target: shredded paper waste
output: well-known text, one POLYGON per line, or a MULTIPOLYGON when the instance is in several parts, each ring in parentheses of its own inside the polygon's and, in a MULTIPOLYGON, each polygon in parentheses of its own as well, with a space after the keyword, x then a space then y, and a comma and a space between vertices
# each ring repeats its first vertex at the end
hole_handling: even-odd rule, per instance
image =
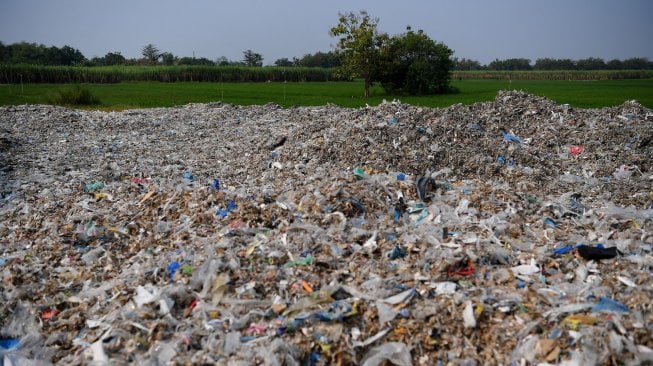
POLYGON ((653 364, 653 146, 653 112, 634 101, 603 109, 578 109, 522 92, 499 92, 494 101, 432 110, 391 101, 365 108, 244 106, 215 103, 117 112, 85 111, 33 104, 0 108, 0 365, 164 364, 271 365, 537 365, 653 364))

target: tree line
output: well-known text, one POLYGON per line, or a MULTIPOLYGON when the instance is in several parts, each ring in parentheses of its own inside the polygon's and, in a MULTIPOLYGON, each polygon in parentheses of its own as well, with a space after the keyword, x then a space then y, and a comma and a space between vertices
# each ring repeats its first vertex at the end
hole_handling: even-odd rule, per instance
POLYGON ((487 65, 482 65, 477 61, 464 58, 460 59, 454 58, 454 70, 459 71, 486 70, 509 71, 548 70, 586 70, 590 71, 603 70, 653 70, 653 61, 650 61, 646 58, 629 58, 624 60, 614 59, 606 61, 601 58, 588 58, 575 60, 571 59, 538 58, 533 65, 530 59, 524 58, 513 58, 502 60, 497 59, 491 62, 487 65))
MULTIPOLYGON (((109 52, 101 57, 86 58, 79 50, 67 45, 60 48, 53 46, 48 47, 41 44, 22 42, 6 45, 0 41, 0 64, 25 64, 67 66, 101 66, 124 65, 187 65, 210 66, 263 66, 263 55, 249 50, 243 51, 243 60, 230 60, 223 56, 213 60, 201 57, 176 56, 169 52, 160 51, 156 45, 150 44, 146 45, 141 49, 143 58, 126 58, 119 51, 109 52)), ((516 70, 524 71, 531 70, 653 70, 653 61, 643 58, 614 59, 606 61, 600 58, 591 57, 577 60, 569 59, 543 58, 536 59, 534 63, 529 59, 525 58, 496 59, 485 66, 476 60, 464 58, 452 58, 454 71, 489 70, 509 71, 516 70)), ((342 66, 342 53, 333 51, 304 54, 302 57, 280 58, 274 61, 273 65, 281 67, 311 67, 336 68, 342 66)))
MULTIPOLYGON (((141 52, 142 58, 127 58, 118 51, 109 52, 101 57, 86 58, 79 50, 67 45, 60 48, 53 46, 46 46, 42 44, 23 42, 6 45, 0 41, 0 64, 24 64, 58 66, 105 66, 124 65, 131 66, 136 65, 223 66, 240 66, 259 67, 263 66, 263 55, 251 50, 244 50, 242 60, 231 60, 223 56, 213 60, 203 57, 176 56, 169 52, 161 51, 155 44, 148 44, 142 47, 141 52)), ((340 66, 340 57, 336 52, 330 51, 328 52, 317 52, 313 54, 306 54, 302 57, 284 58, 277 59, 274 63, 275 66, 286 67, 310 67, 333 68, 340 66)))

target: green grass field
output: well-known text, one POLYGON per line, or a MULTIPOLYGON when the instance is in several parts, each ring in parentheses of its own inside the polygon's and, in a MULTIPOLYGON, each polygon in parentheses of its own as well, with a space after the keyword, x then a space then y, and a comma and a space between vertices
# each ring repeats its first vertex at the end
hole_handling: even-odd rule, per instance
MULTIPOLYGON (((113 84, 84 84, 102 104, 83 108, 110 110, 120 110, 134 108, 167 107, 192 103, 222 102, 243 105, 274 103, 284 106, 299 106, 322 105, 329 103, 347 107, 356 107, 379 104, 383 99, 389 100, 398 99, 407 104, 434 107, 443 107, 458 103, 468 104, 493 100, 498 90, 521 90, 550 98, 559 103, 567 103, 575 107, 589 108, 619 105, 625 101, 635 99, 646 107, 653 108, 653 79, 583 81, 535 80, 452 80, 452 86, 458 89, 460 93, 431 96, 406 96, 386 95, 380 87, 374 87, 370 98, 364 99, 362 82, 235 83, 215 83, 189 82, 171 83, 149 82, 129 82, 113 84)), ((5 84, 0 86, 0 105, 45 104, 57 91, 68 86, 60 84, 5 84)))

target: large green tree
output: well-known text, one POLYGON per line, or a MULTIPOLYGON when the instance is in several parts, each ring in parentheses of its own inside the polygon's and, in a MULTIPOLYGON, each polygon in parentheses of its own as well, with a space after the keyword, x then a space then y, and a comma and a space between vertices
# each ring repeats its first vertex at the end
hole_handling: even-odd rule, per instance
POLYGON ((364 93, 365 97, 369 97, 369 90, 372 85, 375 69, 378 66, 380 45, 383 41, 383 37, 379 36, 377 29, 379 20, 375 18, 371 18, 366 11, 361 11, 357 14, 352 12, 339 14, 339 24, 329 30, 330 35, 334 37, 339 37, 337 47, 342 56, 342 63, 340 67, 340 72, 345 76, 354 78, 356 77, 364 79, 364 93))
POLYGON ((380 62, 375 77, 388 92, 399 92, 413 95, 443 93, 449 91, 449 83, 454 63, 451 57, 454 52, 444 44, 435 41, 430 38, 421 30, 415 32, 409 27, 405 33, 390 37, 382 48, 380 62))

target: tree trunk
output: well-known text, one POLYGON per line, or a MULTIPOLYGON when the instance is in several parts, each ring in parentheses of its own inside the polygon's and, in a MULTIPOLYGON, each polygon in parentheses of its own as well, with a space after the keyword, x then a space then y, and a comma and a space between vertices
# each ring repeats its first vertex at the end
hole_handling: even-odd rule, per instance
POLYGON ((369 89, 371 85, 371 81, 367 78, 365 78, 364 83, 364 94, 365 98, 368 98, 369 96, 369 89))

